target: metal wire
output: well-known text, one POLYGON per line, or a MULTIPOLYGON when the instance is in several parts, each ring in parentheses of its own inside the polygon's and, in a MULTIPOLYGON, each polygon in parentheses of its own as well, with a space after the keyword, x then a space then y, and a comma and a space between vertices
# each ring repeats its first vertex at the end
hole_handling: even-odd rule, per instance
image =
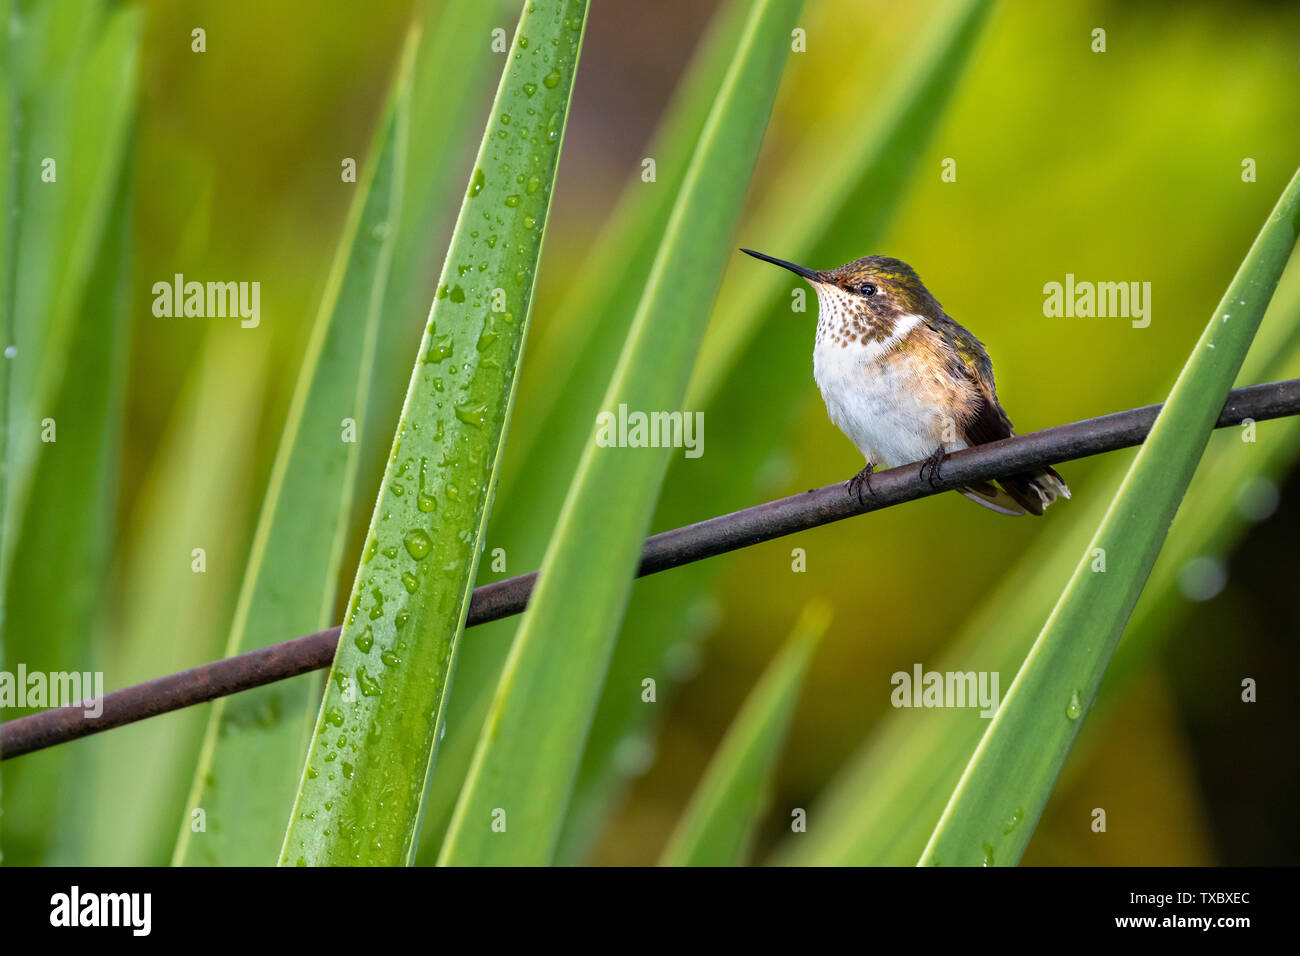
MULTIPOLYGON (((989 479, 1142 444, 1162 406, 1151 405, 1056 427, 952 453, 944 459, 937 479, 922 478, 915 464, 880 472, 871 478, 872 493, 860 497, 849 493, 841 482, 657 534, 646 540, 637 576, 648 575, 847 518, 989 479)), ((105 694, 99 717, 87 717, 83 704, 56 708, 0 724, 0 759, 6 759, 330 666, 341 630, 336 627, 105 694)), ((1300 378, 1231 391, 1216 428, 1300 414, 1300 378)), ((479 587, 473 592, 466 623, 470 627, 523 612, 535 583, 537 571, 479 587)))

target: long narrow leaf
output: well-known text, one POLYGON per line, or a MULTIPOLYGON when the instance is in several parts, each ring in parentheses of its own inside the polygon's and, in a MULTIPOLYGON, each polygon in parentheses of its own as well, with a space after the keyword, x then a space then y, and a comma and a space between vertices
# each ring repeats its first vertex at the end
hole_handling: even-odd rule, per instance
MULTIPOLYGON (((16 165, 2 208, 13 243, 1 242, 6 272, 21 255, 24 268, 2 282, 5 313, 17 298, 38 313, 25 315, 19 332, 6 323, 4 373, 17 368, 16 422, 6 423, 6 477, 17 475, 11 494, 0 493, 6 515, 3 551, 10 564, 0 577, 5 593, 9 661, 33 672, 86 673, 93 652, 114 527, 130 310, 132 166, 125 158, 134 118, 135 74, 141 19, 136 11, 120 11, 106 19, 102 4, 51 4, 38 9, 6 8, 0 22, 12 54, 5 57, 3 87, 7 110, 4 156, 16 165), (53 576, 38 555, 60 555, 61 574, 53 576), (65 110, 59 119, 26 115, 36 108, 65 110), (90 28, 70 24, 68 17, 76 12, 90 28)), ((5 795, 7 862, 28 865, 71 860, 87 824, 83 764, 64 748, 11 768, 5 795)))
POLYGON ((8 537, 0 544, 12 554, 26 511, 26 505, 41 447, 41 424, 61 385, 77 310, 96 259, 116 190, 135 104, 137 54, 142 20, 141 11, 121 6, 107 13, 100 4, 89 5, 72 0, 53 0, 38 4, 20 4, 13 49, 22 135, 16 143, 21 174, 16 182, 22 241, 17 243, 13 315, 15 354, 10 366, 12 408, 7 450, 8 486, 5 502, 8 537))
MULTIPOLYGON (((274 642, 285 633, 309 633, 330 625, 357 467, 357 427, 363 421, 382 299, 401 204, 410 78, 417 34, 411 34, 326 286, 273 469, 226 651, 228 657, 274 642)), ((175 863, 195 865, 268 865, 274 861, 283 833, 283 815, 292 802, 311 720, 315 717, 320 694, 318 675, 306 675, 218 701, 213 707, 175 853, 175 863)))
POLYGON ((576 274, 578 280, 554 313, 555 327, 529 356, 529 368, 538 374, 521 380, 520 435, 510 443, 510 456, 503 463, 502 494, 508 501, 518 482, 525 482, 527 505, 508 510, 509 524, 494 529, 522 564, 537 565, 586 441, 590 422, 599 410, 607 382, 597 375, 575 374, 578 370, 612 368, 619 356, 673 206, 671 200, 681 188, 692 153, 731 61, 751 0, 732 0, 717 13, 646 152, 655 162, 655 182, 643 182, 641 165, 576 274))
POLYGON ((922 864, 967 865, 1015 864, 1023 853, 1086 712, 1091 708, 1106 668, 1150 572, 1205 447, 1225 397, 1241 365, 1300 230, 1300 170, 1288 186, 1212 316, 1093 539, 985 733, 920 859, 922 864), (1097 570, 1098 554, 1105 556, 1104 572, 1097 570))
POLYGON ((662 866, 706 866, 737 865, 744 861, 770 786, 772 772, 786 736, 809 660, 830 622, 830 607, 816 602, 806 607, 791 635, 747 699, 712 760, 660 860, 662 866))
POLYGON ((450 678, 474 580, 531 309, 536 275, 587 12, 586 0, 533 0, 523 11, 453 237, 410 385, 318 720, 281 852, 281 864, 396 864, 410 862, 426 779, 433 764, 450 678))
MULTIPOLYGON (((635 176, 578 272, 580 279, 552 313, 550 335, 530 347, 502 469, 501 485, 488 533, 493 546, 502 548, 514 568, 538 566, 607 385, 606 371, 615 366, 671 209, 671 199, 680 187, 694 147, 733 55, 750 0, 732 0, 712 25, 672 101, 648 151, 657 163, 658 179, 650 185, 635 176)), ((452 728, 439 750, 440 773, 430 779, 418 863, 434 863, 518 622, 510 619, 479 626, 459 653, 455 693, 449 701, 448 725, 452 728)))
POLYGON ((408 177, 403 189, 403 214, 397 228, 385 297, 384 318, 378 334, 366 423, 360 442, 362 451, 358 489, 368 507, 382 476, 393 423, 400 411, 411 355, 418 345, 438 278, 438 266, 458 207, 459 190, 467 175, 485 112, 490 104, 495 65, 502 58, 489 41, 492 28, 507 22, 517 14, 517 5, 509 0, 477 0, 469 3, 422 0, 418 5, 421 29, 411 96, 411 124, 404 167, 419 173, 408 177))
MULTIPOLYGON (((8 463, 10 398, 8 360, 14 344, 12 316, 13 300, 13 261, 15 217, 10 215, 0 225, 0 503, 6 499, 8 484, 8 463)), ((16 151, 14 147, 16 113, 14 76, 11 64, 13 54, 11 33, 12 0, 0 0, 0 46, 5 55, 0 58, 0 209, 11 209, 17 180, 16 151)), ((6 594, 3 583, 8 578, 7 551, 3 544, 7 530, 6 509, 0 504, 0 666, 5 663, 6 594)), ((3 861, 4 831, 0 826, 0 861, 3 861)), ((4 807, 4 782, 0 778, 0 808, 4 807)))
MULTIPOLYGON (((115 553, 125 570, 114 584, 120 606, 113 640, 97 641, 97 654, 83 666, 103 672, 107 691, 194 666, 219 655, 228 632, 231 601, 239 582, 248 545, 246 531, 253 484, 251 450, 256 444, 266 379, 266 351, 258 337, 243 329, 215 323, 207 330, 196 368, 191 371, 147 473, 139 482, 135 508, 127 519, 115 553), (183 638, 178 636, 177 621, 184 621, 183 638)), ((75 862, 91 865, 165 865, 170 858, 190 776, 175 769, 193 767, 201 742, 205 715, 201 709, 191 708, 118 729, 107 735, 66 745, 88 774, 85 838, 75 862)))
MULTIPOLYGON (((668 460, 669 449, 597 448, 593 435, 576 474, 529 607, 521 623, 440 857, 442 864, 547 863, 552 857, 639 553, 668 460), (607 504, 612 489, 617 489, 617 508, 607 504)), ((613 413, 622 406, 644 412, 679 409, 747 183, 778 86, 800 2, 764 0, 753 5, 740 46, 697 146, 603 407, 613 413)))
MULTIPOLYGON (((101 630, 98 609, 108 577, 113 542, 125 398, 127 344, 129 340, 133 168, 124 163, 108 228, 78 316, 83 324, 71 343, 64 380, 53 414, 58 440, 47 444, 37 462, 32 492, 6 585, 10 653, 32 673, 84 673, 101 630), (62 553, 62 575, 52 582, 47 565, 29 556, 62 553), (74 550, 66 547, 73 539, 80 544, 74 550)), ((4 802, 7 817, 6 858, 13 865, 72 863, 87 821, 82 767, 67 748, 52 748, 12 767, 4 802)))

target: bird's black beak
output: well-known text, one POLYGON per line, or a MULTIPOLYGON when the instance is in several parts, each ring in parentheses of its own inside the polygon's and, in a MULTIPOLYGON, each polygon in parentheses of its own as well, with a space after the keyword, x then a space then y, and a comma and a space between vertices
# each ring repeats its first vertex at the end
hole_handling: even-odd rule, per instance
POLYGON ((821 273, 788 261, 769 256, 743 247, 740 251, 758 259, 774 264, 790 271, 810 282, 818 283, 824 281, 821 273))

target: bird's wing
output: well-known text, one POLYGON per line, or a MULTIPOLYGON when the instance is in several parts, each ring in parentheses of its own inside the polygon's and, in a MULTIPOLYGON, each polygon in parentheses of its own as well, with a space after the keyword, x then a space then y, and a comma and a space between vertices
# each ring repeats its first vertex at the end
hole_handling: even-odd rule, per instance
MULTIPOLYGON (((997 399, 991 361, 982 344, 965 330, 945 316, 940 320, 926 323, 945 341, 949 373, 953 378, 965 383, 971 400, 962 427, 963 438, 968 446, 980 445, 1010 437, 1014 434, 1012 424, 997 399)), ((1044 506, 1042 498, 1035 489, 1037 475, 1017 475, 986 482, 977 483, 957 490, 971 500, 1002 514, 1014 516, 1029 514, 1041 515, 1044 506)))
MULTIPOLYGON (((961 329, 950 341, 949 373, 956 377, 964 377, 974 398, 963 427, 963 436, 968 446, 974 446, 1007 438, 1014 434, 1012 425, 997 399, 990 360, 982 345, 961 329)), ((972 500, 1003 514, 1042 514, 1044 508, 1059 496, 1069 497, 1069 491, 1059 474, 1050 466, 1029 473, 1007 476, 958 490, 972 500)))
POLYGON ((943 340, 948 361, 948 372, 953 378, 966 383, 973 401, 964 424, 964 438, 968 445, 977 445, 1013 436, 1012 424, 997 400, 991 361, 983 344, 946 316, 935 319, 926 319, 926 324, 943 340))
POLYGON ((978 445, 1010 437, 1014 434, 1012 424, 999 404, 985 385, 977 380, 973 380, 975 394, 976 398, 973 409, 964 427, 965 439, 968 445, 978 445))

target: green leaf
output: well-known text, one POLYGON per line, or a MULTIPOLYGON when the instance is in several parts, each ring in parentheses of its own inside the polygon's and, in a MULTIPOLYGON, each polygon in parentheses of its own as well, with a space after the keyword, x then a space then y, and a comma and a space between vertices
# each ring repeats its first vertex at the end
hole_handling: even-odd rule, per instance
MULTIPOLYGON (((384 289, 401 204, 412 64, 418 33, 411 34, 362 179, 355 188, 348 224, 338 248, 301 369, 258 524, 226 650, 229 657, 282 640, 284 635, 320 631, 332 623, 338 577, 357 469, 356 423, 363 422, 384 289)), ((213 706, 173 862, 189 865, 269 865, 275 860, 283 834, 283 818, 294 797, 309 732, 319 706, 320 680, 314 673, 221 699, 213 706), (203 813, 203 828, 195 827, 195 813, 203 813)))
POLYGON ((533 0, 523 11, 456 227, 413 374, 328 683, 281 854, 281 864, 398 864, 410 861, 426 778, 433 764, 449 682, 475 576, 532 303, 537 271, 586 16, 586 0, 533 0))
POLYGON ((41 448, 41 423, 61 387, 76 316, 97 257, 117 188, 135 107, 137 55, 142 18, 139 9, 120 7, 106 13, 100 4, 87 5, 76 0, 53 0, 37 4, 19 3, 11 31, 20 135, 17 142, 15 197, 22 240, 16 244, 13 320, 16 355, 9 366, 11 410, 6 455, 9 485, 4 503, 7 536, 2 545, 10 557, 18 539, 41 448))
MULTIPOLYGON (((1114 688, 1139 673, 1163 641, 1179 632, 1180 623, 1197 607, 1182 594, 1179 579, 1189 560, 1206 555, 1228 555, 1256 518, 1248 507, 1251 495, 1282 480, 1300 459, 1300 416, 1254 425, 1259 434, 1255 442, 1243 442, 1239 433, 1216 434, 1179 511, 1163 549, 1107 673, 1107 688, 1114 688)), ((1294 254, 1273 298, 1236 385, 1300 378, 1300 254, 1294 254)))
POLYGON ((575 374, 580 370, 606 370, 616 364, 673 207, 664 197, 676 195, 682 186, 693 151, 736 50, 751 0, 734 0, 723 7, 702 40, 645 155, 656 158, 656 180, 650 185, 642 180, 640 166, 576 274, 578 280, 554 313, 551 332, 529 354, 530 377, 521 378, 519 413, 503 468, 501 490, 503 501, 510 502, 520 482, 526 482, 528 505, 508 509, 499 533, 510 542, 510 552, 532 568, 539 562, 608 383, 601 375, 575 374))
MULTIPOLYGON (((110 637, 96 642, 96 654, 81 667, 104 672, 107 691, 203 664, 220 654, 228 633, 231 601, 239 584, 248 543, 246 531, 254 486, 252 451, 256 446, 268 365, 264 339, 255 332, 214 322, 206 332, 196 366, 190 372, 147 471, 137 483, 137 502, 116 542, 115 556, 125 571, 113 584, 118 607, 110 637)), ((170 859, 190 777, 176 769, 194 767, 206 717, 201 708, 188 708, 69 744, 71 760, 86 771, 85 845, 76 849, 78 865, 165 865, 170 859)))
MULTIPOLYGON (((0 503, 8 499, 8 460, 10 399, 9 350, 13 345, 13 257, 16 217, 9 215, 0 224, 0 503)), ((11 209, 17 180, 16 150, 14 145, 16 116, 15 85, 12 67, 12 0, 0 0, 0 46, 5 55, 0 58, 0 210, 11 209)), ((7 661, 5 643, 7 596, 4 584, 8 578, 7 549, 4 545, 7 533, 6 509, 0 504, 0 665, 7 661)), ((0 862, 4 857, 4 829, 0 827, 0 862)), ((4 782, 0 777, 0 808, 5 797, 4 782)))
POLYGON ((754 830, 765 804, 772 773, 782 747, 811 655, 830 623, 830 608, 820 602, 806 606, 793 632, 746 701, 715 754, 661 858, 661 866, 717 866, 741 864, 745 861, 754 830))
MULTIPOLYGON (((882 237, 974 51, 992 5, 991 0, 953 0, 940 8, 885 90, 870 92, 876 121, 850 124, 823 120, 814 125, 780 175, 779 183, 745 226, 746 244, 803 262, 830 265, 859 257, 882 237)), ((772 492, 763 482, 767 463, 786 440, 807 388, 807 367, 789 358, 809 350, 808 327, 791 319, 788 281, 776 270, 737 269, 727 276, 686 400, 687 409, 703 409, 708 422, 764 422, 763 428, 729 427, 711 429, 708 454, 694 461, 673 461, 652 526, 658 529, 677 527, 748 505, 772 492)), ((721 566, 708 562, 639 582, 619 638, 579 776, 561 860, 576 860, 630 775, 642 769, 659 711, 644 707, 621 689, 646 674, 660 675, 659 698, 671 693, 671 658, 684 652, 709 621, 710 590, 721 566), (665 643, 664 634, 676 635, 676 643, 665 643)), ((870 86, 861 72, 843 81, 857 101, 870 86)))
POLYGON ((1106 668, 1155 561, 1300 230, 1300 170, 1288 186, 1212 316, 1102 522, 973 755, 921 857, 921 864, 968 865, 1015 864, 1023 853, 1086 712, 1091 708, 1106 668), (1096 570, 1099 553, 1105 557, 1104 573, 1096 570))
MULTIPOLYGON (((32 672, 84 672, 100 633, 98 606, 104 595, 114 537, 129 337, 132 213, 131 163, 125 163, 108 229, 78 314, 85 327, 70 343, 65 378, 52 414, 58 440, 47 444, 36 464, 35 479, 15 554, 58 556, 60 573, 52 578, 45 561, 15 560, 9 568, 6 595, 11 654, 32 672)), ((68 747, 39 752, 11 766, 5 800, 7 820, 6 859, 12 865, 70 864, 85 825, 84 788, 69 785, 82 774, 68 747)), ((83 696, 92 696, 95 688, 85 688, 83 696)))
MULTIPOLYGON (((72 8, 53 4, 22 18, 7 3, 0 11, 1 43, 12 47, 0 78, 4 102, 0 154, 6 157, 0 208, 9 211, 0 241, 0 312, 4 312, 3 348, 12 345, 16 354, 0 359, 0 384, 14 366, 28 400, 44 375, 37 425, 50 418, 56 441, 44 442, 39 431, 5 422, 5 433, 37 444, 21 450, 2 441, 24 473, 14 498, 6 497, 4 557, 44 555, 48 560, 12 560, 1 574, 10 657, 34 672, 86 672, 98 634, 98 609, 108 571, 116 505, 130 313, 132 165, 127 158, 127 137, 134 124, 134 65, 138 50, 140 16, 129 11, 104 24, 99 6, 82 4, 79 11, 95 31, 60 23, 60 40, 75 49, 53 58, 60 45, 46 31, 72 8), (21 104, 56 103, 73 117, 92 113, 80 124, 17 123, 21 104), (9 319, 14 296, 28 303, 47 302, 50 312, 24 324, 25 352, 9 319), (64 152, 55 152, 54 182, 43 182, 39 162, 47 149, 62 150, 93 141, 91 154, 68 163, 64 152), (55 292, 30 285, 49 275, 68 285, 55 292), (31 242, 24 259, 32 272, 13 274, 14 260, 31 242), (55 334, 64 334, 63 352, 41 351, 55 334), (77 317, 76 335, 55 332, 70 317, 77 317), (19 90, 18 75, 26 69, 26 86, 19 90), (51 574, 49 561, 58 561, 58 574, 51 574), (35 217, 55 213, 55 223, 35 217), (107 115, 93 111, 108 102, 107 115)), ((83 764, 65 747, 35 754, 7 769, 5 861, 19 866, 71 861, 87 825, 83 764)), ((15 402, 9 413, 31 415, 36 406, 15 402)))
POLYGON ((379 330, 365 426, 362 430, 361 478, 358 487, 368 507, 382 476, 393 424, 401 410, 411 355, 418 345, 436 287, 439 266, 459 204, 459 191, 469 171, 483 116, 490 103, 495 64, 503 55, 492 51, 489 31, 516 15, 517 4, 500 0, 478 0, 469 3, 424 0, 418 5, 422 27, 411 96, 411 117, 405 168, 419 172, 403 185, 403 214, 398 226, 385 296, 384 319, 379 330))
MULTIPOLYGON (((590 438, 542 566, 539 581, 518 631, 439 859, 443 864, 546 864, 552 858, 578 765, 670 450, 600 448, 590 438), (618 508, 609 507, 610 489, 617 489, 618 508), (495 832, 505 812, 506 832, 495 832)), ((729 248, 730 239, 789 49, 789 37, 801 4, 787 0, 764 0, 753 5, 737 54, 703 130, 603 405, 604 409, 669 410, 680 408, 690 371, 729 248)))
MULTIPOLYGON (((676 195, 721 82, 732 60, 750 0, 732 0, 710 28, 646 153, 657 161, 657 182, 645 184, 638 170, 578 272, 579 279, 549 317, 550 335, 530 344, 502 467, 501 483, 487 536, 508 554, 514 567, 535 568, 540 562, 608 382, 608 372, 616 363, 672 207, 662 197, 676 195)), ((439 772, 432 777, 426 800, 418 863, 434 863, 518 622, 513 618, 478 626, 462 648, 457 661, 456 692, 448 702, 448 725, 453 728, 440 747, 439 772)))

